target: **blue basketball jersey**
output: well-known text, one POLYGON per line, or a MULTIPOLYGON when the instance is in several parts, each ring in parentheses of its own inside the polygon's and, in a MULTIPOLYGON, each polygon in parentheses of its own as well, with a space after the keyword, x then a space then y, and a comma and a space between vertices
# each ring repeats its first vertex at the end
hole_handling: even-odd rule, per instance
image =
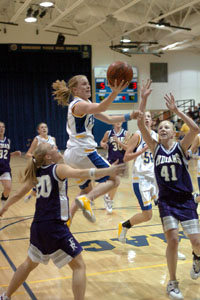
POLYGON ((114 140, 113 136, 117 136, 117 137, 123 144, 125 137, 125 136, 127 132, 126 130, 122 129, 121 130, 119 133, 115 133, 114 129, 113 129, 109 131, 108 136, 108 160, 111 164, 117 160, 118 158, 119 162, 119 163, 123 163, 123 159, 125 152, 125 150, 114 140))
POLYGON ((163 145, 159 144, 157 145, 154 156, 154 169, 157 182, 159 189, 159 198, 168 196, 170 201, 170 194, 174 196, 178 194, 191 194, 193 190, 192 182, 190 175, 188 171, 188 162, 179 143, 177 141, 170 150, 165 149, 163 145))
POLYGON ((36 176, 38 181, 36 188, 37 193, 36 198, 36 208, 34 217, 34 221, 36 222, 48 220, 58 220, 67 221, 69 217, 69 203, 67 193, 67 179, 63 180, 63 181, 59 179, 56 175, 56 170, 57 164, 52 164, 47 166, 43 166, 37 170, 36 176))
POLYGON ((10 159, 11 145, 10 138, 9 140, 6 136, 3 140, 0 140, 0 175, 1 175, 6 172, 10 172, 11 171, 10 164, 10 159))

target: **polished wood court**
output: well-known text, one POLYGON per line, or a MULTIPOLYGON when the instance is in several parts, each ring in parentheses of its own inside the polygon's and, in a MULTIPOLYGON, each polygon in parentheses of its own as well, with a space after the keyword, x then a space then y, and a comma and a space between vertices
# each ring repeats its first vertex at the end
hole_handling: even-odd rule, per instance
MULTIPOLYGON (((71 231, 84 248, 83 255, 87 269, 87 286, 85 300, 108 300, 112 299, 119 300, 161 300, 168 299, 166 292, 166 286, 169 279, 166 265, 165 252, 166 246, 157 207, 153 205, 153 217, 151 221, 139 225, 129 230, 127 244, 121 244, 117 239, 117 226, 120 221, 127 219, 140 210, 136 198, 132 192, 131 175, 131 162, 129 176, 121 179, 121 183, 115 198, 113 214, 109 216, 104 209, 103 197, 95 199, 95 212, 97 220, 96 224, 91 224, 83 217, 82 212, 78 211, 72 223, 71 231)), ((35 199, 25 204, 22 198, 17 204, 13 205, 0 221, 0 290, 6 288, 12 276, 14 268, 23 262, 26 257, 29 244, 29 231, 33 216, 35 199)), ((67 266, 59 270, 51 262, 46 266, 40 265, 31 273, 26 282, 12 297, 13 300, 26 300, 30 299, 51 300, 72 300, 71 281, 72 270, 67 266)), ((186 255, 186 260, 178 262, 177 276, 180 281, 180 288, 186 300, 200 300, 200 279, 195 281, 190 278, 190 271, 192 263, 191 246, 188 240, 180 230, 180 245, 179 250, 186 255)), ((19 187, 18 172, 24 168, 27 159, 23 158, 13 158, 11 163, 13 176, 13 191, 19 187)), ((71 200, 79 192, 74 180, 69 180, 69 196, 71 200)), ((196 160, 189 163, 195 189, 197 191, 196 174, 196 160)))

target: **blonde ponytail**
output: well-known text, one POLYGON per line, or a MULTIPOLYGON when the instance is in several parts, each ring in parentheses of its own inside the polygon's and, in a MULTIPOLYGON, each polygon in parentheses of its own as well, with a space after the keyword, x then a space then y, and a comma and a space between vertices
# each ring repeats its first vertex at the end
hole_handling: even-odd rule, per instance
POLYGON ((57 101, 59 105, 66 106, 68 106, 69 102, 70 95, 70 91, 66 84, 66 83, 63 79, 62 81, 56 80, 52 85, 52 86, 55 91, 53 91, 54 99, 55 100, 57 101))
POLYGON ((80 79, 86 76, 82 75, 75 75, 77 76, 73 76, 67 83, 63 80, 62 81, 58 80, 55 81, 52 85, 52 86, 54 90, 52 94, 53 94, 54 98, 58 103, 60 105, 64 106, 68 106, 70 101, 70 96, 75 96, 73 90, 73 88, 77 86, 80 79))
POLYGON ((23 175, 22 182, 24 182, 28 181, 34 184, 35 186, 38 182, 36 176, 37 169, 44 165, 45 165, 45 155, 48 153, 49 149, 49 144, 45 143, 42 143, 37 146, 32 157, 29 161, 23 175))

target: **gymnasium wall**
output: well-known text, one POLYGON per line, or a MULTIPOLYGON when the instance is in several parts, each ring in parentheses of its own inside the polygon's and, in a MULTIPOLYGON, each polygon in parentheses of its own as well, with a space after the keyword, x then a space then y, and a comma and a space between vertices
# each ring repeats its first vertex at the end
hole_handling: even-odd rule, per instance
MULTIPOLYGON (((200 55, 187 52, 175 52, 173 51, 163 54, 160 58, 152 55, 133 55, 129 57, 115 52, 109 49, 110 42, 104 43, 100 42, 95 44, 91 43, 92 47, 92 69, 96 66, 107 66, 112 62, 118 60, 124 60, 138 68, 138 83, 150 77, 150 62, 163 62, 168 63, 168 83, 153 83, 152 86, 153 90, 148 103, 148 109, 152 110, 156 109, 165 109, 165 104, 163 99, 164 93, 172 92, 177 100, 188 99, 195 99, 197 105, 200 101, 200 55)), ((1 43, 9 43, 13 42, 17 43, 40 43, 55 44, 57 36, 56 34, 42 32, 36 35, 35 31, 35 27, 30 27, 30 25, 25 25, 26 27, 23 35, 19 33, 16 28, 8 29, 9 34, 1 34, 1 43)), ((108 112, 109 114, 118 113, 126 113, 132 109, 135 109, 139 106, 136 104, 113 104, 108 112)), ((89 40, 90 36, 85 35, 80 38, 66 37, 65 43, 70 44, 90 44, 89 40)), ((127 123, 129 131, 133 131, 137 128, 136 121, 131 121, 127 123)), ((93 97, 95 100, 94 87, 94 81, 92 77, 93 97)))

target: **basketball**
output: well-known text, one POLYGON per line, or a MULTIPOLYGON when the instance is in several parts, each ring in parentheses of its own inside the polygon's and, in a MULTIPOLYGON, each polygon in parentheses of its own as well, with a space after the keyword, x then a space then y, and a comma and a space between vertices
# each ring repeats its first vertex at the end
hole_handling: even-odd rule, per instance
POLYGON ((116 61, 109 66, 107 70, 107 78, 109 85, 114 86, 115 79, 117 79, 117 84, 118 86, 123 79, 125 84, 125 82, 129 82, 132 80, 133 76, 133 71, 131 66, 125 62, 120 61, 116 61))

